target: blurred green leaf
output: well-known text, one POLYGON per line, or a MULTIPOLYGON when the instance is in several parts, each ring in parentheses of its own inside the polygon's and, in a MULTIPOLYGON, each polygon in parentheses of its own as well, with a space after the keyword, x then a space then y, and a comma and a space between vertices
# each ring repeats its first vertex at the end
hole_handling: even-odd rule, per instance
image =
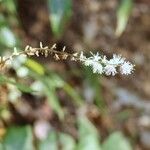
POLYGON ((42 80, 45 86, 45 94, 47 95, 48 99, 48 101, 50 105, 58 115, 60 119, 63 119, 64 117, 64 113, 57 97, 56 90, 55 88, 51 86, 51 82, 50 82, 49 78, 45 78, 42 80))
POLYGON ((19 90, 25 93, 30 93, 35 92, 37 91, 33 91, 30 87, 23 84, 18 83, 14 82, 16 83, 13 83, 19 90))
POLYGON ((55 36, 58 37, 62 34, 65 26, 67 22, 71 16, 72 12, 72 0, 48 0, 48 5, 50 12, 50 19, 52 30, 55 36))
POLYGON ((66 82, 63 87, 64 91, 66 91, 67 94, 74 100, 75 104, 79 105, 77 106, 82 106, 83 105, 83 101, 79 94, 68 84, 66 82))
POLYGON ((7 23, 3 15, 4 14, 0 14, 0 28, 4 26, 7 26, 7 23))
POLYGON ((40 142, 38 148, 39 146, 39 150, 58 150, 57 143, 57 136, 56 132, 52 131, 54 132, 50 132, 50 133, 46 139, 40 142))
POLYGON ((114 133, 110 135, 106 141, 104 142, 103 146, 103 150, 132 150, 131 146, 127 139, 123 136, 121 132, 114 132, 114 133))
POLYGON ((65 83, 63 79, 57 74, 53 72, 49 71, 46 72, 48 72, 47 75, 48 75, 51 86, 55 88, 62 88, 63 87, 65 83))
POLYGON ((23 84, 17 82, 13 80, 6 77, 7 76, 0 75, 0 86, 2 84, 6 84, 7 83, 15 85, 19 90, 26 93, 31 93, 36 91, 33 91, 30 87, 23 84))
POLYGON ((31 127, 27 126, 23 127, 10 127, 7 132, 6 137, 5 135, 3 143, 4 147, 4 150, 33 150, 33 139, 31 127))
POLYGON ((93 89, 94 95, 94 100, 96 104, 101 110, 102 111, 104 111, 105 107, 106 106, 102 96, 101 88, 100 77, 98 74, 93 74, 93 71, 92 73, 91 68, 85 67, 84 68, 84 73, 85 79, 86 79, 88 84, 90 85, 91 89, 92 91, 93 89))
POLYGON ((83 100, 82 99, 76 91, 67 83, 57 74, 53 72, 50 72, 49 70, 49 77, 51 84, 51 86, 54 86, 56 88, 63 88, 63 89, 74 101, 76 105, 81 106, 83 104, 83 100))
POLYGON ((1 36, 0 40, 0 44, 1 44, 7 47, 14 47, 16 44, 16 40, 15 36, 11 30, 7 27, 1 27, 0 30, 0 38, 1 36))
POLYGON ((60 142, 62 149, 63 150, 75 150, 75 145, 76 147, 74 139, 69 135, 68 134, 60 133, 59 136, 60 142))
MULTIPOLYGON (((68 84, 58 75, 57 74, 52 72, 48 72, 47 77, 48 75, 47 81, 45 83, 45 85, 48 84, 47 86, 49 91, 53 90, 52 91, 54 92, 47 93, 47 95, 49 98, 50 100, 53 97, 55 100, 55 104, 58 100, 57 101, 57 96, 55 92, 56 88, 62 88, 74 101, 76 105, 81 106, 83 104, 82 100, 76 91, 68 84), (49 90, 50 89, 52 90, 49 90)), ((56 106, 54 106, 58 109, 59 108, 58 105, 59 104, 58 102, 56 106)), ((62 112, 58 113, 60 114, 61 113, 62 115, 62 112)), ((46 79, 45 77, 44 80, 46 80, 46 79)))
POLYGON ((41 78, 42 83, 44 84, 45 90, 44 90, 46 95, 48 98, 49 105, 50 105, 57 114, 61 120, 62 119, 64 118, 64 113, 61 106, 58 98, 56 93, 56 89, 53 85, 53 83, 52 83, 50 78, 45 76, 45 78, 44 76, 42 80, 41 78))
POLYGON ((122 0, 117 12, 117 23, 116 34, 118 37, 122 34, 126 27, 129 17, 130 16, 133 5, 133 0, 122 0))
POLYGON ((3 145, 4 144, 0 143, 0 150, 4 150, 3 145))
POLYGON ((25 64, 29 69, 33 71, 39 75, 44 75, 45 73, 45 68, 39 63, 32 59, 27 59, 27 62, 26 60, 25 64))
POLYGON ((8 13, 16 13, 16 7, 15 0, 3 0, 3 2, 2 0, 3 4, 7 10, 8 11, 10 12, 8 13))
POLYGON ((49 98, 48 99, 49 104, 57 114, 61 120, 62 118, 63 120, 64 114, 64 113, 61 106, 60 105, 58 98, 57 99, 56 88, 57 86, 61 86, 62 82, 58 76, 56 76, 45 71, 47 70, 39 63, 34 60, 30 59, 28 59, 25 64, 30 70, 31 72, 31 76, 37 80, 39 80, 43 83, 44 87, 44 91, 45 95, 49 98))
POLYGON ((68 84, 57 74, 51 71, 47 70, 39 63, 34 60, 28 59, 25 64, 32 72, 31 73, 32 76, 38 80, 40 80, 43 84, 45 88, 45 90, 44 91, 48 98, 50 106, 52 107, 61 119, 63 119, 64 115, 62 108, 60 105, 59 100, 58 100, 56 92, 57 88, 63 88, 66 93, 71 96, 71 97, 78 106, 81 106, 83 104, 82 100, 76 91, 68 84))
POLYGON ((86 117, 80 116, 78 120, 79 134, 79 139, 78 150, 101 150, 101 147, 99 142, 100 138, 99 139, 98 133, 95 127, 94 126, 86 117))

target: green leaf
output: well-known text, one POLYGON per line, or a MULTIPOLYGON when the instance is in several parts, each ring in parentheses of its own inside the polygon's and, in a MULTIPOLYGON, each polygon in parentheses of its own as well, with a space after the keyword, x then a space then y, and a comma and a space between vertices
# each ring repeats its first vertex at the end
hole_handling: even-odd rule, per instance
POLYGON ((28 59, 25 64, 32 72, 31 73, 32 76, 38 80, 40 80, 43 84, 45 88, 45 90, 44 91, 48 98, 48 101, 50 105, 62 120, 64 116, 64 114, 58 99, 57 97, 58 97, 56 93, 57 88, 63 88, 66 93, 71 97, 78 106, 81 106, 83 104, 82 99, 74 89, 68 84, 57 74, 51 71, 47 70, 39 63, 31 59, 28 59))
POLYGON ((67 83, 57 74, 53 72, 50 72, 49 70, 49 80, 51 83, 50 82, 51 86, 52 86, 56 88, 63 88, 64 91, 73 99, 76 104, 76 105, 81 106, 83 103, 83 101, 79 94, 67 83))
POLYGON ((4 149, 5 150, 33 150, 33 139, 31 127, 27 126, 23 127, 13 127, 9 128, 5 137, 4 138, 4 143, 3 141, 4 149))
POLYGON ((59 135, 60 141, 60 145, 61 143, 62 150, 75 150, 75 142, 73 138, 69 135, 67 134, 62 133, 59 135))
POLYGON ((19 90, 25 93, 32 93, 37 91, 33 91, 30 87, 23 84, 18 83, 14 82, 16 83, 13 83, 19 90))
POLYGON ((8 13, 14 13, 15 15, 16 11, 16 7, 15 0, 3 0, 3 3, 7 10, 8 11, 10 12, 8 13))
POLYGON ((0 75, 0 85, 6 84, 7 83, 15 85, 19 90, 26 93, 31 93, 36 91, 33 91, 30 87, 20 83, 18 83, 14 80, 8 78, 2 75, 0 75))
POLYGON ((78 106, 82 106, 83 105, 83 101, 79 94, 68 84, 66 82, 63 87, 64 91, 66 91, 66 92, 74 101, 78 106))
POLYGON ((40 142, 38 148, 39 146, 39 150, 58 150, 57 145, 57 134, 53 131, 54 132, 50 132, 50 133, 46 139, 40 142))
POLYGON ((1 13, 0 15, 0 28, 5 27, 3 26, 7 26, 7 23, 3 15, 1 13))
POLYGON ((119 132, 115 132, 109 136, 108 139, 104 142, 103 146, 103 150, 132 150, 131 146, 127 139, 122 135, 123 134, 119 132))
POLYGON ((94 74, 91 72, 91 68, 85 67, 84 68, 84 73, 87 83, 87 85, 88 83, 91 89, 94 94, 94 101, 98 107, 99 107, 101 111, 104 111, 106 106, 106 105, 102 96, 102 92, 100 80, 100 76, 98 74, 94 74))
POLYGON ((100 143, 99 144, 100 137, 99 139, 98 133, 96 129, 93 125, 86 117, 82 117, 80 116, 79 120, 78 118, 79 134, 79 139, 78 150, 101 150, 100 143))
POLYGON ((6 27, 1 27, 0 30, 0 38, 1 36, 0 40, 0 44, 1 44, 7 47, 14 47, 16 44, 16 38, 12 31, 8 28, 6 27))
POLYGON ((26 60, 25 64, 29 69, 33 71, 39 75, 44 75, 45 73, 45 68, 39 63, 32 59, 27 59, 27 62, 26 60))
POLYGON ((37 80, 39 80, 43 83, 44 87, 44 92, 43 90, 44 94, 48 97, 48 101, 51 108, 52 106, 52 109, 56 112, 60 119, 63 119, 64 117, 64 113, 59 102, 58 97, 57 99, 56 88, 57 86, 61 86, 62 83, 60 79, 60 82, 59 79, 56 77, 57 78, 56 80, 54 75, 51 76, 48 72, 47 73, 44 67, 40 64, 37 62, 33 60, 28 60, 30 61, 27 61, 25 65, 30 69, 31 76, 37 80), (57 82, 57 79, 59 80, 57 82))
POLYGON ((67 22, 71 16, 72 14, 72 0, 48 0, 48 5, 50 12, 50 19, 52 30, 55 36, 58 37, 63 33, 64 27, 67 22))
POLYGON ((65 83, 63 79, 57 74, 53 72, 47 71, 48 72, 48 76, 51 86, 55 88, 62 88, 63 87, 65 83))
POLYGON ((0 150, 4 150, 3 145, 4 144, 0 143, 0 150))
POLYGON ((126 27, 129 17, 130 16, 133 5, 133 0, 122 0, 117 12, 117 22, 116 35, 119 36, 122 34, 126 27))
POLYGON ((51 86, 48 81, 49 80, 45 78, 43 81, 43 82, 45 86, 45 93, 47 96, 48 97, 48 101, 50 105, 58 115, 60 119, 63 119, 64 117, 64 113, 57 97, 56 90, 56 89, 51 86))

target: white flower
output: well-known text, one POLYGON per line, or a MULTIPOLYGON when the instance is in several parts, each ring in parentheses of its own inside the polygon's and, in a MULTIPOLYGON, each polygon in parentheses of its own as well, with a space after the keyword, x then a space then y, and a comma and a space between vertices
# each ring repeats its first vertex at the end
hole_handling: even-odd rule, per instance
POLYGON ((109 60, 109 64, 118 65, 124 63, 125 59, 126 58, 122 58, 121 55, 118 55, 114 54, 112 59, 109 60))
POLYGON ((79 58, 81 60, 79 61, 84 61, 86 59, 86 55, 85 57, 82 50, 79 58))
POLYGON ((111 73, 113 77, 116 73, 117 75, 117 73, 116 69, 114 65, 109 65, 109 64, 105 66, 104 71, 106 75, 111 75, 111 73))
MULTIPOLYGON (((99 62, 99 61, 101 58, 99 55, 99 53, 95 54, 94 55, 91 51, 92 56, 88 58, 87 58, 81 53, 83 55, 80 55, 80 59, 84 57, 84 65, 87 66, 92 66, 93 67, 94 66, 98 66, 100 64, 101 65, 99 62)), ((94 67, 94 68, 95 68, 96 67, 94 67)))
POLYGON ((84 52, 81 52, 80 57, 79 59, 81 59, 79 60, 83 62, 85 66, 91 66, 93 70, 93 73, 97 73, 102 74, 103 72, 103 67, 99 60, 102 58, 99 56, 99 53, 95 54, 94 55, 91 51, 92 56, 88 58, 85 57, 83 53, 84 52))
POLYGON ((94 62, 93 61, 92 59, 88 58, 84 61, 84 65, 87 66, 92 66, 94 62))
POLYGON ((94 61, 98 61, 102 58, 100 57, 98 52, 95 54, 94 55, 91 51, 92 57, 89 57, 94 61))
POLYGON ((103 64, 107 64, 108 62, 107 57, 105 56, 103 56, 102 60, 101 60, 103 64))
POLYGON ((103 72, 103 68, 101 64, 97 62, 93 62, 92 66, 93 72, 93 73, 97 73, 102 74, 103 72))
POLYGON ((134 64, 133 66, 130 62, 125 62, 120 66, 120 70, 121 74, 125 74, 126 75, 131 74, 134 68, 134 64))

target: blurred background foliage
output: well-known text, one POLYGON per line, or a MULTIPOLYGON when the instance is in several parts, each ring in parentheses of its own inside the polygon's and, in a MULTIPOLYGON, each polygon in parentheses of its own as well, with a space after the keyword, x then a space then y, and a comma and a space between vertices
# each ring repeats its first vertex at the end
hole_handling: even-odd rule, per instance
MULTIPOLYGON (((144 45, 143 49, 147 50, 150 47, 148 43, 149 35, 149 30, 150 12, 148 8, 149 0, 105 0, 107 1, 99 0, 30 0, 0 0, 0 55, 8 57, 13 51, 14 46, 19 50, 23 50, 23 46, 30 45, 38 47, 41 40, 45 46, 50 46, 57 42, 57 49, 61 51, 64 46, 67 46, 66 51, 70 52, 90 49, 94 48, 95 50, 102 49, 100 53, 109 55, 108 57, 114 53, 121 53, 137 63, 137 68, 139 72, 139 76, 134 75, 128 79, 118 75, 115 79, 100 76, 92 73, 90 69, 83 68, 76 63, 66 61, 62 62, 57 62, 51 57, 46 58, 42 57, 36 58, 34 57, 26 58, 18 56, 8 68, 4 72, 0 74, 0 150, 103 150, 136 150, 149 149, 150 131, 149 132, 150 122, 149 116, 150 110, 150 105, 146 98, 150 98, 148 80, 140 71, 145 56, 148 61, 148 51, 142 53, 136 49, 141 49, 138 44, 144 45), (137 92, 140 95, 136 96, 137 92)), ((147 73, 148 67, 142 69, 147 73)))

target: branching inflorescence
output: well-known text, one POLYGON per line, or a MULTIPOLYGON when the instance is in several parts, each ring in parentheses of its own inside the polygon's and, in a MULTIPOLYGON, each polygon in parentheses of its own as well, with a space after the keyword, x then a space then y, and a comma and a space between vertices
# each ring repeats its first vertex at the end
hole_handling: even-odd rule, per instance
POLYGON ((83 65, 92 67, 93 73, 104 74, 109 76, 110 75, 114 76, 115 75, 120 72, 123 75, 128 75, 132 73, 134 69, 134 65, 132 64, 120 55, 113 54, 113 58, 109 59, 108 60, 106 56, 101 56, 98 52, 95 54, 94 54, 91 52, 90 51, 91 56, 87 58, 83 52, 84 51, 73 53, 73 54, 66 52, 65 51, 65 46, 62 51, 57 51, 56 48, 56 44, 54 44, 50 49, 48 46, 44 47, 43 46, 41 42, 40 43, 40 47, 38 48, 34 48, 28 45, 25 47, 24 51, 18 52, 16 48, 14 48, 14 52, 10 56, 6 58, 4 57, 0 57, 0 68, 2 68, 6 65, 11 63, 14 58, 21 55, 28 56, 34 56, 34 55, 38 57, 43 54, 46 58, 49 55, 53 56, 55 59, 56 60, 64 60, 68 59, 72 61, 77 61, 82 63, 83 65))

